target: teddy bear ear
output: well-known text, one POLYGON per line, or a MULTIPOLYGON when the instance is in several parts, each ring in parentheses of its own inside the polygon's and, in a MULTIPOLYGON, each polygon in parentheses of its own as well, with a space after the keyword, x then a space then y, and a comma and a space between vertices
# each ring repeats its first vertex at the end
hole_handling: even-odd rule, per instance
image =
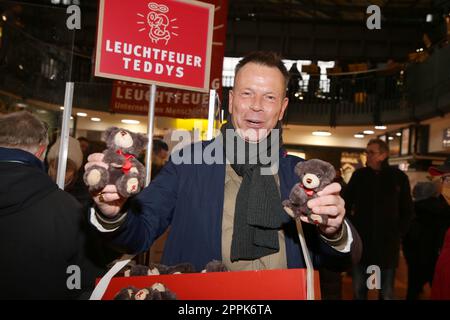
POLYGON ((146 135, 142 134, 137 134, 136 141, 137 139, 137 143, 136 148, 140 150, 141 150, 145 149, 148 142, 148 139, 146 135))
POLYGON ((115 127, 109 127, 109 128, 105 130, 102 137, 105 142, 107 142, 109 141, 111 136, 115 135, 120 129, 121 128, 115 127))
POLYGON ((296 165, 294 170, 297 175, 300 176, 303 174, 303 169, 306 163, 306 161, 302 161, 298 163, 296 164, 298 165, 296 165))

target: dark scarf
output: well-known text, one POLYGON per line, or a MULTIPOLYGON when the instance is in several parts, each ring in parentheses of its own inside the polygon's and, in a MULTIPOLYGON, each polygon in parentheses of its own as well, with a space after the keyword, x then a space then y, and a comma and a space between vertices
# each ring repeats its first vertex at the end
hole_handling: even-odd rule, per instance
POLYGON ((280 138, 277 150, 271 144, 270 134, 267 138, 267 147, 264 151, 259 149, 263 147, 259 142, 257 151, 254 155, 250 154, 250 144, 245 142, 245 164, 238 164, 237 159, 242 159, 244 155, 237 153, 237 139, 241 139, 240 144, 243 140, 239 137, 227 142, 226 129, 235 129, 230 119, 226 124, 221 127, 224 150, 228 160, 231 162, 231 166, 237 174, 243 178, 236 200, 232 241, 231 248, 231 261, 244 260, 254 260, 267 255, 275 253, 279 251, 279 246, 278 231, 281 227, 286 216, 281 204, 280 194, 273 175, 261 175, 261 168, 269 168, 271 164, 265 165, 261 164, 260 157, 261 153, 270 157, 272 151, 278 153, 281 146, 281 127, 280 122, 275 129, 280 129, 280 138), (233 153, 226 151, 231 149, 235 149, 233 153))

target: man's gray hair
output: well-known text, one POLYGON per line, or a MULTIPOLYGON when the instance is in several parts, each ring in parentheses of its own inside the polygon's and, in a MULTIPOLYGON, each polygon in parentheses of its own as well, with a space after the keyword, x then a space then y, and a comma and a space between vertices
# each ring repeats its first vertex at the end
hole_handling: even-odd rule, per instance
POLYGON ((23 149, 27 151, 34 152, 42 145, 48 145, 48 126, 43 122, 29 112, 25 111, 21 111, 0 116, 0 146, 10 148, 23 149))

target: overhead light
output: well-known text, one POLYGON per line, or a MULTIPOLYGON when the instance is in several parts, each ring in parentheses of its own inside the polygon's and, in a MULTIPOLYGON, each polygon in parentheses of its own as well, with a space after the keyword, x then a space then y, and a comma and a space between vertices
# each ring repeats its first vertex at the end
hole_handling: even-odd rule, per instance
POLYGON ((2 20, 6 22, 7 20, 7 19, 6 15, 2 15, 2 20))
POLYGON ((18 68, 21 70, 23 70, 23 68, 24 70, 23 65, 19 64, 18 68))
POLYGON ((426 22, 429 23, 433 21, 433 15, 431 14, 427 14, 426 17, 426 22))
POLYGON ((70 120, 73 120, 74 119, 72 115, 70 118, 70 120))
POLYGON ((400 137, 402 135, 399 131, 398 133, 397 131, 396 136, 400 137))
POLYGON ((95 122, 99 122, 102 120, 99 118, 95 117, 90 119, 92 120, 91 121, 95 122))
POLYGON ((360 133, 356 133, 358 134, 354 134, 354 138, 361 139, 363 139, 365 137, 364 134, 360 133))
POLYGON ((362 132, 366 135, 371 135, 375 133, 373 130, 365 130, 362 132))
POLYGON ((333 135, 328 131, 318 130, 320 131, 316 131, 312 132, 312 135, 314 136, 318 136, 325 137, 333 135))
POLYGON ((375 129, 378 130, 385 130, 388 128, 386 126, 382 125, 378 126, 375 126, 375 129))
POLYGON ((87 113, 82 112, 78 112, 77 115, 77 116, 82 117, 87 117, 87 113))
POLYGON ((128 124, 138 124, 141 122, 137 120, 124 119, 120 121, 123 123, 128 124))
POLYGON ((61 105, 60 110, 64 110, 64 107, 62 106, 61 105))
POLYGON ((389 135, 388 140, 390 140, 390 141, 394 140, 394 138, 390 136, 389 135))

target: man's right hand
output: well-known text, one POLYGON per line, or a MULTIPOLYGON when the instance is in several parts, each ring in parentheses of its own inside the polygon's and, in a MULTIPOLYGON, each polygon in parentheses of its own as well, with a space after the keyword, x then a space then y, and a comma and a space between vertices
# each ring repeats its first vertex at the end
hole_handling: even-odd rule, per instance
MULTIPOLYGON (((115 185, 107 185, 99 192, 93 193, 93 199, 101 213, 105 216, 109 218, 113 218, 117 216, 120 212, 122 207, 127 199, 122 197, 118 194, 117 189, 115 185)), ((101 153, 96 153, 89 155, 88 160, 85 166, 85 171, 90 167, 95 165, 103 167, 107 169, 109 165, 103 161, 104 155, 101 153)))

